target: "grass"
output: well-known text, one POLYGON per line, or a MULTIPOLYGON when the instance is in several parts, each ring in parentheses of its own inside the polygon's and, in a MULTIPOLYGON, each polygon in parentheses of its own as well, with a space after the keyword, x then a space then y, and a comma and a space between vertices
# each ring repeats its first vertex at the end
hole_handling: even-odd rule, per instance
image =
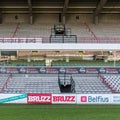
POLYGON ((4 105, 0 105, 0 120, 120 120, 120 105, 21 105, 23 104, 19 105, 8 104, 4 105))

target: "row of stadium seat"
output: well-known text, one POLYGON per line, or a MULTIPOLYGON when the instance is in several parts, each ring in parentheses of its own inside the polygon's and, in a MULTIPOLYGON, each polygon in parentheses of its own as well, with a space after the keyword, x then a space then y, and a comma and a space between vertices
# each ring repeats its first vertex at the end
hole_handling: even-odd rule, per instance
MULTIPOLYGON (((30 74, 31 75, 23 74, 14 74, 10 80, 6 85, 7 85, 2 92, 5 93, 57 93, 61 93, 60 90, 58 82, 58 78, 57 75, 54 74, 54 75, 30 74)), ((109 74, 103 75, 104 79, 104 82, 101 81, 99 77, 95 74, 75 74, 77 75, 72 75, 73 79, 75 83, 75 92, 79 94, 102 94, 119 93, 120 91, 120 76, 118 75, 111 75, 109 74), (106 85, 107 83, 107 87, 106 85)), ((0 78, 0 89, 1 91, 3 87, 6 82, 8 75, 2 75, 1 73, 0 78)))
MULTIPOLYGON (((58 60, 56 61, 52 61, 51 66, 106 66, 104 67, 108 66, 112 66, 111 67, 115 65, 116 66, 120 66, 120 61, 116 61, 114 65, 114 61, 110 61, 106 62, 102 60, 71 60, 68 62, 67 62, 64 60, 58 60)), ((17 60, 19 61, 15 60, 17 61, 10 61, 4 62, 0 62, 0 66, 46 66, 45 64, 45 60, 41 60, 28 62, 24 60, 17 60)))
POLYGON ((80 93, 85 94, 89 93, 94 94, 107 94, 111 93, 110 89, 109 88, 104 85, 106 84, 103 84, 97 76, 98 75, 94 76, 91 76, 87 75, 89 76, 81 75, 77 75, 73 76, 73 78, 75 82, 75 89, 76 93, 80 93))
MULTIPOLYGON (((65 60, 62 60, 58 61, 54 61, 52 62, 52 66, 114 66, 114 62, 112 61, 104 62, 106 61, 100 60, 70 60, 69 62, 63 61, 65 60)), ((116 61, 116 66, 120 66, 120 61, 116 61)))
MULTIPOLYGON (((43 37, 49 38, 51 34, 51 29, 54 25, 56 23, 51 23, 47 22, 49 23, 42 23, 31 25, 23 23, 20 24, 16 33, 14 37, 22 38, 20 37, 22 36, 24 38, 39 38, 43 37)), ((89 24, 89 25, 91 29, 98 38, 99 38, 100 42, 115 42, 115 40, 114 39, 108 40, 107 39, 112 37, 113 38, 119 38, 120 40, 119 27, 120 25, 118 24, 106 24, 102 23, 97 25, 89 24), (104 38, 104 41, 101 39, 104 38)), ((86 41, 82 40, 82 37, 89 38, 88 41, 89 42, 95 42, 94 38, 83 23, 71 22, 69 24, 69 22, 65 25, 68 27, 72 29, 72 33, 73 35, 77 35, 79 43, 80 41, 84 42, 86 41)), ((1 24, 0 27, 0 37, 9 37, 9 38, 13 36, 17 25, 16 23, 7 23, 5 24, 1 24)), ((47 42, 49 42, 48 40, 47 42)))
POLYGON ((45 66, 45 61, 44 60, 34 61, 28 62, 24 60, 17 60, 15 61, 10 61, 4 62, 0 62, 0 66, 45 66))
POLYGON ((7 88, 4 89, 4 93, 60 93, 60 91, 57 79, 56 77, 50 77, 48 76, 44 77, 40 77, 40 75, 36 77, 36 75, 33 76, 35 77, 28 77, 30 76, 24 77, 17 77, 13 75, 13 76, 10 81, 7 85, 7 88))
POLYGON ((111 88, 113 92, 118 93, 116 92, 120 93, 120 75, 104 75, 104 82, 111 88))

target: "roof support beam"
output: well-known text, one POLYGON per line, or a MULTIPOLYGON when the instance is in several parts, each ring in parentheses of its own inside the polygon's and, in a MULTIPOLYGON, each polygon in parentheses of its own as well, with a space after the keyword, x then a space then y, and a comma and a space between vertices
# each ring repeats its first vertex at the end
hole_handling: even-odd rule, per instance
POLYGON ((99 14, 102 10, 104 5, 106 4, 108 0, 100 0, 100 1, 97 6, 94 13, 93 14, 93 23, 96 23, 94 24, 98 23, 98 16, 99 14))
POLYGON ((69 3, 69 0, 65 0, 63 8, 63 13, 66 13, 69 3))
POLYGON ((29 13, 29 23, 32 24, 33 24, 33 18, 32 5, 32 0, 28 0, 29 13))
POLYGON ((69 3, 69 0, 65 0, 63 8, 62 17, 62 23, 65 24, 66 18, 66 14, 69 3))
POLYGON ((103 7, 107 2, 109 0, 99 0, 101 1, 97 4, 99 5, 97 6, 95 11, 94 14, 96 16, 101 12, 103 7))

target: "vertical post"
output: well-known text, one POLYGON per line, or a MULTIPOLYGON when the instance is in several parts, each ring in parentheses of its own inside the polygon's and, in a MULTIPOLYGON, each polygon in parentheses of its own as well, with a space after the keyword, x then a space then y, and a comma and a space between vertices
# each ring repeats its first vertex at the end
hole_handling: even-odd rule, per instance
POLYGON ((59 23, 63 22, 62 21, 62 15, 63 14, 59 13, 59 23))
POLYGON ((66 22, 66 15, 64 14, 62 14, 62 23, 65 24, 66 22))
POLYGON ((69 0, 65 0, 64 2, 62 14, 62 23, 65 24, 66 20, 66 15, 69 4, 69 0))
POLYGON ((32 0, 28 0, 29 13, 29 23, 32 24, 33 24, 33 18, 32 5, 32 0))
POLYGON ((2 9, 0 9, 0 24, 2 24, 2 9))
POLYGON ((31 26, 33 23, 33 15, 31 13, 29 17, 30 21, 31 26))
POLYGON ((114 51, 114 67, 116 67, 116 51, 114 51))
POLYGON ((19 50, 17 50, 17 56, 16 57, 18 61, 19 58, 19 50))

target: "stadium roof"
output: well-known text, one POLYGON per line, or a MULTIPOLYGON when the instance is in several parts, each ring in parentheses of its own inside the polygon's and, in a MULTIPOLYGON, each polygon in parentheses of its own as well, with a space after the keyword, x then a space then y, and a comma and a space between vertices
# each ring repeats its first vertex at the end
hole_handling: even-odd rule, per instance
POLYGON ((0 9, 1 13, 30 13, 28 12, 37 13, 64 13, 62 12, 69 13, 94 13, 96 11, 95 15, 96 14, 99 14, 100 12, 105 13, 120 13, 120 0, 0 0, 0 9))
POLYGON ((78 14, 80 13, 93 14, 93 23, 95 23, 96 24, 98 20, 98 15, 101 13, 120 13, 120 0, 0 0, 0 23, 2 23, 2 14, 11 13, 16 13, 14 14, 22 13, 29 14, 30 18, 30 22, 32 25, 33 18, 33 14, 38 13, 56 13, 61 14, 62 22, 65 23, 66 15, 66 14, 70 13, 74 13, 78 14))

